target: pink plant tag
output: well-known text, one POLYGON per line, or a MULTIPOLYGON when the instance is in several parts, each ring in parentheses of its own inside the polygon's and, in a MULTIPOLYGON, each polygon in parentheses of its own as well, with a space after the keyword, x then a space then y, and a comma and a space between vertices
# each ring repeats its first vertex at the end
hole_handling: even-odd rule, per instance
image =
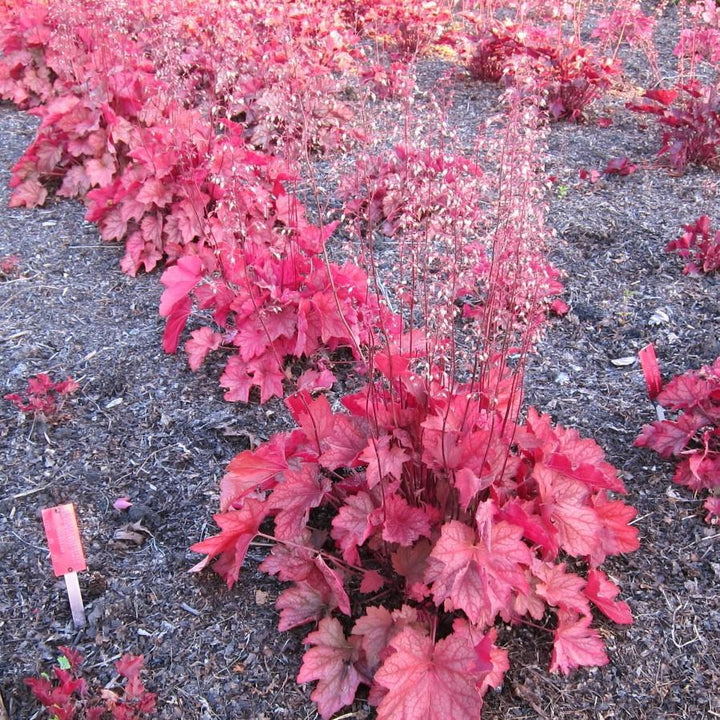
POLYGON ((638 352, 638 357, 640 362, 649 396, 651 400, 655 399, 662 389, 662 381, 659 367, 653 343, 651 343, 638 352))
POLYGON ((54 574, 59 577, 71 572, 80 572, 87 568, 75 512, 73 504, 65 504, 42 510, 42 517, 51 557, 54 574))
POLYGON ((74 625, 77 629, 83 627, 86 623, 83 603, 77 573, 86 569, 86 563, 76 516, 73 504, 65 504, 42 510, 42 517, 51 557, 54 574, 58 577, 63 576, 65 581, 74 625))

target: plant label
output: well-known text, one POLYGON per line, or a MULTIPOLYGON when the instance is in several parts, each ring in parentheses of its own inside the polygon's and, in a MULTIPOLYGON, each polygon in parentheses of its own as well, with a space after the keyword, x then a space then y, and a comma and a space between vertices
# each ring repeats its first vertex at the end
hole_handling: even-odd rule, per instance
POLYGON ((71 503, 42 509, 42 518, 50 552, 53 570, 56 577, 64 576, 74 623, 77 628, 85 626, 85 614, 77 574, 87 568, 74 507, 71 503))

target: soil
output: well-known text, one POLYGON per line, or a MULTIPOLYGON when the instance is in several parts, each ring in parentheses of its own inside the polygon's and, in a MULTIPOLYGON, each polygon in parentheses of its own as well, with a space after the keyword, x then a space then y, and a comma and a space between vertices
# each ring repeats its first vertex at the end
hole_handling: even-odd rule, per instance
MULTIPOLYGON (((114 678, 113 663, 125 652, 145 655, 147 685, 159 695, 159 718, 255 720, 317 718, 308 688, 295 684, 304 632, 277 633, 274 604, 281 585, 255 570, 266 549, 252 546, 241 581, 230 592, 213 573, 187 574, 198 558, 186 548, 213 531, 212 513, 218 506, 218 479, 232 456, 285 426, 287 417, 281 402, 243 406, 224 402, 217 381, 220 369, 210 362, 191 374, 183 358, 164 354, 159 344, 164 324, 156 313, 161 289, 157 274, 130 279, 119 271, 120 246, 102 244, 79 203, 51 199, 39 210, 8 209, 8 169, 34 137, 36 120, 4 104, 0 108, 0 257, 15 253, 20 259, 19 273, 0 282, 0 393, 22 390, 29 375, 48 371, 55 379, 76 378, 82 389, 65 407, 66 419, 55 426, 23 417, 8 401, 0 404, 0 690, 10 720, 41 717, 22 679, 47 670, 57 657, 57 645, 71 644, 86 655, 88 672, 104 685, 114 678), (73 629, 63 582, 52 576, 39 509, 65 502, 76 504, 89 568, 79 576, 89 625, 81 631, 73 629), (126 495, 135 503, 127 512, 114 509, 113 502, 126 495)), ((696 720, 720 717, 720 527, 705 524, 700 499, 671 483, 672 466, 631 445, 643 425, 657 418, 636 363, 619 367, 611 361, 634 356, 646 343, 655 342, 665 378, 712 361, 720 354, 720 276, 684 276, 680 259, 664 252, 664 245, 704 212, 720 222, 719 175, 695 167, 679 178, 655 166, 656 133, 623 107, 625 96, 610 94, 583 125, 554 124, 550 132, 547 173, 558 177, 549 220, 558 232, 552 259, 563 270, 571 312, 551 325, 528 371, 526 399, 559 422, 595 439, 622 473, 643 543, 639 552, 608 560, 605 570, 619 583, 636 619, 630 628, 599 620, 611 662, 603 668, 578 671, 569 677, 549 675, 550 637, 535 628, 501 628, 500 643, 510 650, 511 667, 501 690, 486 696, 484 720, 696 720), (626 155, 642 167, 629 177, 608 176, 593 184, 578 180, 579 168, 602 169, 610 158, 626 155), (611 127, 600 129, 593 120, 602 115, 613 118, 611 127)), ((459 82, 457 106, 486 96, 459 82)), ((370 718, 373 712, 360 701, 343 718, 370 718)))

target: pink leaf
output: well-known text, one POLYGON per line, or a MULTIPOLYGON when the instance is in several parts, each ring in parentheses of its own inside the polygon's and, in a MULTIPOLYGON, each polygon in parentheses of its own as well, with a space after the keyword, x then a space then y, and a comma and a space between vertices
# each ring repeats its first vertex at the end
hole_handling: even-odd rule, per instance
POLYGON ((317 703, 319 714, 326 720, 343 707, 352 703, 362 678, 355 668, 354 663, 357 658, 357 648, 353 639, 347 639, 338 620, 334 618, 325 618, 319 622, 318 629, 307 636, 305 643, 314 646, 305 652, 297 679, 299 683, 318 681, 316 688, 311 695, 311 699, 317 703))
POLYGON ((179 344, 179 339, 185 327, 192 308, 192 301, 190 297, 181 297, 167 314, 166 326, 164 331, 162 344, 165 352, 170 354, 175 353, 179 344))
POLYGON ((322 556, 318 555, 315 559, 315 565, 320 571, 331 592, 334 603, 345 615, 351 615, 350 604, 349 598, 345 590, 342 576, 338 570, 334 570, 328 566, 322 556))
POLYGON ((188 356, 188 362, 192 371, 197 371, 203 362, 208 353, 217 349, 220 345, 222 341, 222 335, 206 327, 192 331, 191 336, 184 347, 188 356))
POLYGON ((331 537, 338 543, 342 551, 343 558, 347 563, 355 564, 359 563, 358 547, 362 546, 377 528, 371 521, 371 515, 375 509, 375 505, 371 497, 366 493, 361 491, 355 495, 349 496, 332 521, 331 537))
POLYGON ((564 563, 557 565, 550 563, 540 563, 534 570, 534 574, 539 580, 535 590, 537 594, 541 597, 550 605, 558 607, 565 610, 589 615, 590 609, 588 601, 582 591, 586 583, 582 578, 575 574, 566 572, 564 563))
POLYGON ((180 258, 175 266, 166 269, 161 278, 161 282, 166 288, 161 297, 159 312, 161 316, 168 316, 178 301, 187 296, 190 292, 200 281, 204 274, 203 262, 196 256, 188 255, 180 258))
POLYGON ((573 612, 558 611, 558 625, 554 635, 554 643, 550 671, 555 672, 561 671, 565 674, 569 674, 572 669, 582 666, 602 666, 609 662, 603 643, 597 631, 589 627, 592 619, 590 615, 577 617, 573 612))
POLYGON ((558 503, 552 507, 551 514, 552 521, 558 532, 559 544, 566 552, 577 557, 590 556, 598 543, 597 539, 601 528, 600 522, 594 509, 590 507, 567 503, 558 503))
POLYGON ((404 498, 396 494, 388 494, 383 505, 374 512, 382 524, 382 536, 385 541, 405 546, 410 546, 422 536, 431 537, 431 516, 426 510, 410 506, 404 498))
POLYGON ((717 519, 720 518, 720 497, 713 496, 706 498, 703 507, 708 512, 704 522, 711 523, 717 522, 717 519))
POLYGON ((91 185, 96 185, 102 188, 109 186, 112 182, 114 174, 116 170, 116 162, 114 156, 109 153, 104 153, 101 158, 88 160, 85 164, 85 173, 91 185))
POLYGON ((304 463, 299 470, 286 470, 283 474, 283 480, 275 487, 269 500, 269 504, 272 509, 279 511, 275 519, 275 535, 279 540, 294 541, 300 536, 308 521, 310 509, 319 506, 325 496, 331 489, 330 481, 319 472, 318 466, 310 463, 304 463))
POLYGON ((9 202, 9 207, 16 207, 25 206, 29 208, 42 205, 47 197, 47 189, 35 178, 30 178, 19 185, 14 189, 9 202))
POLYGON ((482 679, 485 673, 472 671, 477 661, 474 646, 467 632, 456 632, 435 643, 423 630, 410 626, 405 628, 391 642, 390 647, 396 651, 387 658, 375 674, 375 681, 388 690, 377 710, 377 720, 477 720, 482 706, 482 697, 476 686, 482 679))
POLYGON ((118 510, 125 510, 131 507, 133 504, 128 497, 120 497, 113 502, 113 507, 118 510))
POLYGON ((280 618, 278 624, 278 630, 285 631, 318 620, 327 612, 329 605, 329 592, 326 585, 321 588, 309 583, 301 581, 280 593, 275 605, 280 612, 280 618))
POLYGON ((585 590, 585 594, 598 608, 605 615, 619 624, 632 624, 632 617, 628 603, 614 600, 620 591, 618 587, 608 579, 602 571, 591 569, 588 573, 587 584, 585 590))
POLYGON ((266 489, 276 484, 276 476, 288 468, 284 450, 284 438, 276 435, 273 439, 254 450, 245 450, 234 457, 227 467, 227 471, 221 481, 221 493, 220 506, 223 511, 227 510, 234 501, 257 489, 266 489))
POLYGON ((434 600, 438 604, 444 601, 448 607, 462 609, 473 624, 490 625, 501 610, 508 606, 513 589, 527 590, 525 571, 531 560, 530 549, 521 541, 522 529, 503 521, 496 522, 492 527, 489 542, 478 541, 472 528, 458 521, 451 521, 442 526, 441 535, 430 555, 425 581, 432 584, 434 600))
POLYGON ((375 593, 385 585, 385 580, 376 570, 366 570, 363 574, 360 586, 360 592, 363 594, 371 594, 375 593))
POLYGON ((241 509, 215 515, 214 519, 221 529, 221 534, 206 539, 191 546, 189 550, 199 553, 206 553, 206 557, 190 569, 192 573, 203 569, 213 557, 220 556, 213 566, 230 588, 237 581, 248 547, 258 532, 261 524, 267 515, 268 509, 263 502, 248 498, 241 509))
POLYGON ((638 356, 643 373, 649 397, 653 401, 662 390, 662 381, 659 367, 653 343, 649 344, 639 351, 638 356))
POLYGON ((223 396, 225 400, 233 402, 242 402, 247 403, 249 399, 249 392, 253 385, 253 380, 248 372, 246 363, 238 356, 232 356, 228 361, 224 371, 220 379, 220 385, 228 390, 223 396))

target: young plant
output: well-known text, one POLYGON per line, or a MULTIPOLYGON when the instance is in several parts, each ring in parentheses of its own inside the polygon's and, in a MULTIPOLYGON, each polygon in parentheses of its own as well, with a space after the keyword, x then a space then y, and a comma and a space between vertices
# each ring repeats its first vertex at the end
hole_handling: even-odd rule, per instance
POLYGON ((35 697, 47 710, 49 720, 146 720, 154 715, 156 707, 156 695, 147 691, 141 678, 144 661, 144 657, 125 654, 115 665, 118 675, 123 679, 115 691, 108 686, 100 687, 96 681, 89 683, 82 675, 83 656, 69 647, 59 646, 61 654, 57 665, 52 668, 54 679, 43 673, 39 678, 26 678, 25 682, 31 689, 35 697))
POLYGON ((711 227, 711 220, 707 215, 703 215, 693 223, 683 226, 685 232, 679 237, 667 244, 665 249, 669 252, 675 252, 688 263, 683 267, 683 273, 688 274, 709 273, 720 269, 720 230, 714 231, 711 227))
POLYGON ((63 412, 64 405, 67 397, 79 389, 79 384, 69 377, 64 381, 53 381, 47 373, 40 373, 29 378, 27 388, 24 393, 8 393, 3 398, 13 403, 22 413, 52 424, 60 422, 66 418, 63 412))
MULTIPOLYGON (((677 463, 673 481, 696 492, 703 490, 717 491, 720 486, 720 357, 713 364, 677 376, 664 386, 655 399, 658 404, 675 414, 675 419, 660 420, 645 426, 634 444, 639 447, 647 447, 657 452, 663 459, 673 460, 677 463)), ((717 498, 711 496, 706 502, 705 507, 708 512, 708 521, 713 515, 718 516, 717 498)))
POLYGON ((658 89, 645 91, 643 102, 630 103, 627 107, 632 111, 651 114, 656 117, 657 123, 663 127, 659 156, 667 155, 669 163, 676 172, 682 174, 689 164, 703 165, 711 169, 720 169, 720 99, 717 86, 701 84, 696 78, 670 89, 658 89))

